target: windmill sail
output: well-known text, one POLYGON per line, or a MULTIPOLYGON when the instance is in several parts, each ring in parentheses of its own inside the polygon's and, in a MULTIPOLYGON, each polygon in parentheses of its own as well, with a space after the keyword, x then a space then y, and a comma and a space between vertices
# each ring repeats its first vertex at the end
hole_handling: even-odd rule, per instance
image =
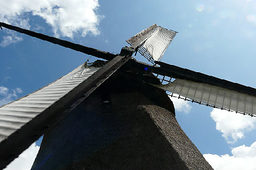
POLYGON ((99 69, 95 67, 86 68, 82 65, 77 68, 70 73, 61 78, 47 86, 29 95, 11 103, 0 107, 0 142, 4 140, 13 133, 24 125, 30 121, 39 114, 43 112, 57 101, 90 76, 99 69))
POLYGON ((150 62, 159 61, 160 59, 175 36, 177 32, 163 28, 155 24, 150 27, 144 30, 132 37, 128 40, 127 41, 131 46, 139 51, 141 55, 142 55, 147 58, 150 62))
POLYGON ((194 101, 203 104, 218 108, 250 115, 255 116, 256 116, 256 96, 253 96, 248 94, 242 93, 232 90, 204 83, 201 83, 188 80, 180 79, 175 79, 175 80, 167 85, 162 85, 161 88, 167 91, 168 91, 172 92, 175 96, 175 94, 188 100, 194 101))
POLYGON ((70 73, 66 75, 49 85, 31 94, 9 104, 5 105, 0 108, 0 169, 4 168, 9 163, 33 142, 44 133, 48 126, 50 126, 58 121, 67 114, 71 110, 84 100, 106 80, 131 58, 128 56, 117 56, 100 68, 92 66, 93 67, 85 67, 83 64, 70 73))
POLYGON ((72 92, 76 88, 84 81, 99 69, 95 67, 86 68, 82 65, 81 65, 70 73, 64 76, 56 81, 41 89, 31 94, 13 102, 5 105, 0 108, 0 169, 4 168, 8 163, 27 147, 42 134, 41 130, 50 125, 52 120, 53 122, 56 117, 63 116, 61 112, 59 112, 61 107, 66 108, 65 104, 67 101, 67 95, 69 99, 72 92), (66 99, 64 101, 61 99, 66 99))
POLYGON ((168 83, 164 85, 159 85, 158 87, 165 90, 170 92, 174 96, 209 106, 250 115, 252 116, 256 116, 256 89, 250 87, 235 83, 229 81, 204 74, 190 70, 171 65, 161 62, 155 62, 161 66, 159 67, 151 67, 152 71, 161 75, 165 75, 175 79, 174 81, 168 81, 168 83))

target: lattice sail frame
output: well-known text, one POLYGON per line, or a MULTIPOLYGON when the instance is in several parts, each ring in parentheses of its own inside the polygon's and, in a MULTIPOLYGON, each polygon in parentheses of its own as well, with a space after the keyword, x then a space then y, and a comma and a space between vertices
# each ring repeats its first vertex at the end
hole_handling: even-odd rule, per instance
POLYGON ((152 63, 154 63, 154 61, 159 61, 165 52, 172 40, 175 36, 177 32, 172 30, 169 30, 165 28, 158 26, 155 24, 140 32, 126 41, 134 48, 143 56, 147 59, 152 63))
POLYGON ((193 81, 165 76, 156 75, 160 80, 162 84, 157 86, 157 87, 162 89, 166 91, 169 96, 201 104, 215 108, 218 108, 223 110, 232 111, 246 115, 253 116, 251 117, 256 117, 256 96, 240 93, 236 91, 227 89, 204 83, 195 82, 193 81))

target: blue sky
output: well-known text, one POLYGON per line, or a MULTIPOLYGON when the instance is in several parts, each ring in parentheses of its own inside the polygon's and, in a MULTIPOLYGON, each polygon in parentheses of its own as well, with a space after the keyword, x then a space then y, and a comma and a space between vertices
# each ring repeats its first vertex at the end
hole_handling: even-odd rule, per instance
MULTIPOLYGON (((181 0, 177 1, 163 0, 118 1, 110 0, 106 1, 86 0, 67 0, 63 2, 59 0, 52 0, 38 1, 38 4, 32 4, 27 0, 21 2, 11 1, 7 3, 2 0, 0 4, 5 8, 0 9, 0 20, 46 34, 114 53, 119 53, 121 48, 126 45, 126 40, 135 34, 155 23, 166 28, 174 30, 178 33, 162 59, 162 61, 236 82, 250 86, 256 87, 255 71, 256 37, 256 0, 193 0, 189 1, 181 0)), ((94 58, 65 48, 5 30, 0 32, 0 105, 30 93, 64 75, 89 58, 92 62, 94 58)), ((252 161, 256 159, 256 148, 253 144, 256 140, 256 122, 254 118, 221 111, 200 105, 173 99, 176 106, 177 119, 183 129, 193 142, 205 156, 215 169, 232 169, 246 166, 249 169, 253 169, 252 161)), ((136 59, 146 61, 141 56, 137 54, 136 59)))

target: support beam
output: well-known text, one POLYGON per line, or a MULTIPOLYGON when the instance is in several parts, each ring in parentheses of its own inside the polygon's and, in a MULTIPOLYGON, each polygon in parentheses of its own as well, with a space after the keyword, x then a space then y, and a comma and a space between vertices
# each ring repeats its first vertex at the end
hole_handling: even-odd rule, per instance
POLYGON ((118 55, 103 51, 88 47, 78 44, 74 43, 64 40, 59 39, 54 37, 49 36, 39 33, 28 30, 18 27, 14 26, 1 22, 0 21, 0 25, 1 29, 2 27, 19 32, 36 38, 50 42, 56 44, 81 52, 86 54, 94 56, 100 58, 108 60, 114 59, 113 58, 118 55))

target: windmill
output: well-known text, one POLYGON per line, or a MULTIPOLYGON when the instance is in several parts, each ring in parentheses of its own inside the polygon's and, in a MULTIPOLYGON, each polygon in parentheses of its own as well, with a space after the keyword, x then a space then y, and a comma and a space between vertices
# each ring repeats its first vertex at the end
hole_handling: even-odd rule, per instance
MULTIPOLYGON (((119 54, 113 54, 45 35, 27 30, 4 23, 0 23, 0 27, 2 27, 13 30, 90 55, 107 60, 107 62, 99 61, 91 65, 83 64, 68 74, 45 87, 31 94, 9 104, 0 107, 0 169, 5 167, 34 141, 43 134, 48 133, 48 138, 41 148, 50 148, 50 143, 54 141, 52 134, 63 133, 57 130, 60 127, 69 128, 65 123, 59 124, 57 122, 65 122, 66 117, 70 117, 70 113, 79 112, 79 107, 83 102, 86 107, 81 109, 92 111, 88 106, 98 102, 98 98, 93 98, 92 94, 99 96, 103 96, 103 103, 101 107, 108 110, 109 106, 103 105, 111 102, 105 89, 111 89, 115 92, 119 90, 124 91, 120 87, 127 87, 131 89, 137 88, 136 81, 148 92, 153 90, 149 98, 154 98, 155 104, 165 108, 171 107, 172 103, 168 103, 165 92, 171 96, 209 106, 249 115, 254 117, 256 113, 256 89, 197 72, 182 68, 159 61, 168 46, 177 32, 154 25, 144 30, 132 37, 126 41, 132 46, 123 48, 119 54), (148 64, 137 61, 132 57, 133 54, 138 52, 148 59, 152 64, 148 64), (130 79, 135 82, 129 83, 130 79), (121 76, 115 73, 120 72, 121 76)), ((175 134, 183 135, 181 142, 177 142, 179 139, 175 137, 176 143, 172 143, 171 137, 167 138, 172 147, 171 149, 159 148, 163 152, 168 149, 168 153, 160 159, 168 158, 169 160, 156 163, 164 167, 165 163, 173 159, 173 168, 180 169, 211 169, 210 165, 206 162, 202 156, 192 143, 184 136, 176 123, 172 124, 175 130, 169 128, 166 122, 172 122, 173 119, 166 118, 165 111, 160 108, 148 106, 150 107, 142 108, 144 112, 151 113, 151 117, 160 128, 164 136, 170 136, 169 132, 165 131, 167 129, 175 134), (154 118, 159 115, 164 117, 164 121, 159 121, 160 117, 154 118), (157 114, 153 113, 156 109, 161 109, 157 114), (168 155, 177 155, 169 159, 168 155)), ((54 154, 42 149, 33 167, 35 169, 39 169, 44 166, 44 161, 50 159, 54 154)), ((111 129, 108 136, 105 141, 110 141, 109 136, 115 138, 119 132, 112 133, 113 129, 111 129)), ((89 164, 87 160, 74 165, 85 164, 89 164)), ((98 154, 102 161, 108 159, 98 154)), ((117 101, 121 105, 127 104, 125 102, 117 101)), ((161 140, 163 146, 170 146, 161 140)), ((117 122, 114 126, 124 126, 117 122)), ((109 151, 104 150, 103 154, 109 153, 109 151)), ((174 109, 170 109, 174 114, 174 109)), ((59 164, 55 159, 55 164, 59 164)), ((123 118, 117 117, 118 120, 123 118)), ((123 100, 126 102, 131 100, 123 100)), ((53 167, 58 165, 50 165, 53 167)))

